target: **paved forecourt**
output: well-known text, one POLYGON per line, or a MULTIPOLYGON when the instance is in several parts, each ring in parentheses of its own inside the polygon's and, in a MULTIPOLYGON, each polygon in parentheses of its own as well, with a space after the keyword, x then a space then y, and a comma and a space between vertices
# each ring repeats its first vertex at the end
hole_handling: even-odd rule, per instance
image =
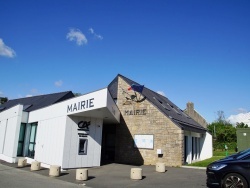
POLYGON ((50 188, 83 187, 99 188, 122 187, 142 187, 146 188, 159 187, 172 187, 199 188, 206 187, 206 171, 203 169, 181 168, 173 167, 166 167, 166 173, 155 172, 155 166, 136 166, 117 164, 112 164, 104 165, 100 167, 88 168, 88 181, 82 181, 76 180, 76 169, 72 169, 63 171, 59 177, 49 177, 49 169, 42 169, 38 171, 30 171, 30 165, 26 167, 22 168, 16 168, 18 164, 11 164, 0 161, 0 188, 5 187, 32 188, 34 187, 39 188, 46 187, 50 188), (142 168, 142 180, 130 180, 130 170, 135 167, 142 168))

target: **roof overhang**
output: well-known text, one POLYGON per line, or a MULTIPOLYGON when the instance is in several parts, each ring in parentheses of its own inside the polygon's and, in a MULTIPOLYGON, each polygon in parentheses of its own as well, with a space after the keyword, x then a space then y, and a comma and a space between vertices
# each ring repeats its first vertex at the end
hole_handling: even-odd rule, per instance
POLYGON ((106 125, 106 123, 111 124, 115 124, 120 122, 120 112, 117 106, 111 96, 107 88, 100 90, 77 97, 74 98, 67 101, 67 115, 72 116, 78 116, 85 117, 98 118, 103 119, 103 121, 106 125))

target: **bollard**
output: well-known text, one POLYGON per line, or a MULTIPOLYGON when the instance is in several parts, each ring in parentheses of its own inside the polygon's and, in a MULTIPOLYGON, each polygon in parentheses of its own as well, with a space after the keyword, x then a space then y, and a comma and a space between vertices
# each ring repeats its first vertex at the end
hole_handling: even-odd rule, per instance
POLYGON ((56 165, 51 165, 50 168, 49 172, 49 176, 56 177, 60 176, 61 167, 56 165))
POLYGON ((40 170, 41 166, 41 163, 37 161, 33 161, 31 164, 31 171, 36 171, 40 170))
POLYGON ((27 164, 27 159, 23 158, 20 158, 18 161, 18 167, 25 167, 27 164))
POLYGON ((131 179, 136 180, 141 180, 142 178, 142 169, 140 168, 131 168, 131 172, 130 175, 131 179))
POLYGON ((82 181, 88 180, 88 169, 77 169, 76 172, 76 180, 84 180, 82 181))
POLYGON ((165 163, 156 163, 156 171, 159 172, 165 172, 165 163))

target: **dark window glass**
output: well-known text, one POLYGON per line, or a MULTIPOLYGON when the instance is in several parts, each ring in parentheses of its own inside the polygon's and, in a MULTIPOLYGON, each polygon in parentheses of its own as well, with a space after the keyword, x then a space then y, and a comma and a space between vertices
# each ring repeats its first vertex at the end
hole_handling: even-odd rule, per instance
POLYGON ((26 125, 25 123, 21 123, 19 135, 19 138, 17 152, 17 156, 22 156, 23 154, 24 143, 25 133, 26 125))
POLYGON ((34 158, 35 150, 35 143, 36 145, 35 141, 36 139, 37 123, 32 123, 31 125, 31 129, 29 142, 28 153, 28 157, 34 158))
POLYGON ((88 140, 86 139, 81 139, 80 137, 79 142, 79 155, 86 155, 87 153, 87 148, 88 140))

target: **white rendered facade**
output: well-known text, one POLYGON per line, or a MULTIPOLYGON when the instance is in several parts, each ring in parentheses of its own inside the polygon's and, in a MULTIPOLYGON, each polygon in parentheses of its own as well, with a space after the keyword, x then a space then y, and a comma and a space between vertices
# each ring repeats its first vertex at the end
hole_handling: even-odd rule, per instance
POLYGON ((0 159, 4 160, 11 163, 18 161, 17 152, 20 127, 21 123, 26 123, 24 141, 23 154, 28 153, 30 149, 34 146, 34 154, 33 158, 27 157, 29 163, 34 160, 40 161, 44 167, 48 167, 50 165, 59 165, 63 168, 70 168, 83 167, 100 166, 102 132, 102 130, 104 119, 108 124, 119 123, 120 114, 118 109, 111 97, 107 89, 107 88, 101 90, 77 97, 28 113, 23 111, 23 105, 18 105, 0 113, 0 159), (29 141, 34 137, 35 143, 29 141), (35 134, 32 134, 32 130, 36 130, 35 134), (84 147, 80 152, 80 145, 84 147), (31 126, 36 127, 36 129, 32 129, 31 126))

